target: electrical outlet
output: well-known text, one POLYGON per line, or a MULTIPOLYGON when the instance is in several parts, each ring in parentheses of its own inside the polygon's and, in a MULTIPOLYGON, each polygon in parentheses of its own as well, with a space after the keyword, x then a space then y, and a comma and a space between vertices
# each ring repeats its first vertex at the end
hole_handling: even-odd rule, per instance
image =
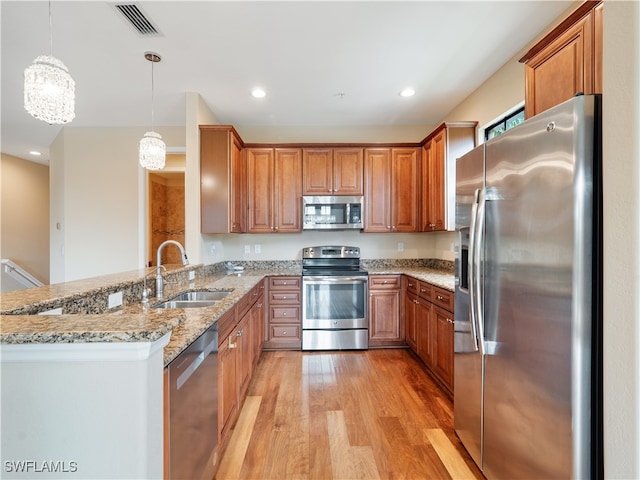
POLYGON ((254 247, 254 251, 256 254, 260 254, 261 252, 261 244, 255 244, 254 247))
POLYGON ((397 251, 399 252, 403 252, 404 250, 404 243, 402 242, 398 242, 397 247, 397 251))
POLYGON ((123 292, 119 291, 108 296, 108 307, 109 309, 117 307, 122 305, 123 301, 123 292))
POLYGON ((188 272, 188 277, 190 281, 195 279, 195 271, 192 270, 188 272))
POLYGON ((250 245, 244 245, 244 253, 246 254, 250 254, 251 252, 251 250, 250 245))
POLYGON ((215 254, 216 247, 214 243, 213 242, 210 246, 210 254, 215 254))

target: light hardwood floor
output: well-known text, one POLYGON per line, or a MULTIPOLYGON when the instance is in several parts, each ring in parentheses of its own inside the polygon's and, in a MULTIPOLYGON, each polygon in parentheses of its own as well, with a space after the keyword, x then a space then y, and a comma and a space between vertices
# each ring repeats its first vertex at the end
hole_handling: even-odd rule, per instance
POLYGON ((452 403, 439 389, 416 358, 406 349, 380 349, 355 352, 263 352, 239 418, 216 475, 216 480, 239 479, 457 479, 484 479, 454 434, 452 403))

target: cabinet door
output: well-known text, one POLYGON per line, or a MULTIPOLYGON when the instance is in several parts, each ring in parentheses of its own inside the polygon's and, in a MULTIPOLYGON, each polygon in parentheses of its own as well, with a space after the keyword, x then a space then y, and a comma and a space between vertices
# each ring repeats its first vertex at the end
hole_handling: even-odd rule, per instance
POLYGON ((252 345, 251 349, 252 353, 252 363, 254 368, 260 357, 264 340, 264 311, 265 313, 264 304, 264 294, 260 293, 256 302, 251 309, 251 331, 252 345))
POLYGON ((231 336, 227 337, 219 346, 218 359, 219 364, 218 368, 219 378, 219 393, 218 397, 219 405, 219 427, 221 439, 226 436, 238 412, 238 399, 237 352, 237 345, 235 342, 235 332, 232 332, 231 336))
POLYGON ((369 346, 383 346, 398 345, 404 343, 404 336, 401 332, 400 315, 400 290, 370 290, 369 315, 370 320, 369 327, 369 346))
POLYGON ((332 180, 333 174, 333 151, 330 147, 320 149, 303 149, 303 165, 302 169, 303 175, 303 195, 332 195, 334 189, 332 180))
POLYGON ((594 92, 592 43, 593 39, 593 15, 590 13, 577 22, 530 59, 525 66, 526 95, 525 102, 525 116, 529 118, 569 99, 579 92, 590 94, 594 92))
POLYGON ((431 303, 418 299, 417 302, 416 318, 417 330, 417 354, 428 367, 432 367, 433 363, 433 339, 432 316, 433 307, 431 303))
POLYGON ((239 323, 236 333, 237 337, 237 348, 239 364, 238 393, 239 402, 241 402, 245 395, 250 381, 253 364, 253 355, 252 346, 253 348, 252 335, 251 314, 249 310, 239 323))
POLYGON ((364 214, 365 218, 364 232, 391 232, 391 220, 390 216, 391 202, 391 173, 390 162, 391 150, 387 148, 381 148, 379 149, 365 149, 365 163, 364 167, 365 177, 365 210, 364 214))
POLYGON ((301 232, 302 202, 302 153, 301 149, 276 149, 275 154, 274 181, 274 206, 275 212, 273 226, 275 232, 301 232))
POLYGON ((392 214, 391 217, 391 230, 395 232, 417 232, 418 220, 418 148, 392 148, 391 191, 392 214))
POLYGON ((422 190, 423 200, 422 204, 421 225, 422 231, 441 231, 445 229, 445 173, 446 151, 446 131, 444 128, 426 144, 423 150, 422 165, 422 190))
POLYGON ((245 231, 246 227, 245 215, 246 213, 246 173, 243 149, 239 139, 235 135, 231 135, 231 187, 230 198, 231 202, 230 209, 230 231, 233 233, 241 233, 245 231))
POLYGON ((434 307, 433 312, 434 339, 433 368, 434 372, 451 391, 453 388, 453 342, 454 334, 452 314, 442 308, 434 307))
POLYGON ((336 148, 333 152, 333 194, 338 195, 363 195, 363 149, 359 148, 336 148))
POLYGON ((417 311, 417 295, 406 291, 404 299, 405 334, 405 341, 413 351, 417 353, 417 325, 416 321, 417 311))
POLYGON ((248 202, 248 232, 253 233, 267 233, 272 232, 273 222, 273 179, 274 151, 270 148, 246 149, 247 180, 248 202))

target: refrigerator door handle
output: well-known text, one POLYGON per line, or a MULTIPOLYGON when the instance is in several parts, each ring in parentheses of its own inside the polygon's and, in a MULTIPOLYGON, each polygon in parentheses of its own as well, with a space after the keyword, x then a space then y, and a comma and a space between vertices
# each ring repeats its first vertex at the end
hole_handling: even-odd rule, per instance
POLYGON ((476 189, 474 196, 474 201, 472 206, 469 247, 468 263, 469 279, 469 306, 471 330, 474 341, 474 351, 480 350, 483 354, 483 338, 481 331, 479 320, 479 305, 480 279, 478 275, 479 267, 479 257, 478 226, 483 223, 477 218, 482 207, 479 207, 481 201, 484 197, 482 193, 484 189, 476 189))

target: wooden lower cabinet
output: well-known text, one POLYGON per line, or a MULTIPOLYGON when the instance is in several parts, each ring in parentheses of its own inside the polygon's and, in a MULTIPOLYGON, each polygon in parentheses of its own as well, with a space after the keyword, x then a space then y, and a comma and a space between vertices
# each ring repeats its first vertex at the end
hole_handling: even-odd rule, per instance
MULTIPOLYGON (((219 339, 218 364, 218 411, 219 439, 225 438, 236 419, 238 415, 238 354, 235 331, 235 329, 223 339, 219 339)), ((219 320, 219 325, 224 321, 235 322, 235 311, 231 311, 219 320)))
POLYGON ((267 323, 264 345, 264 349, 297 350, 301 349, 301 326, 302 306, 301 301, 302 293, 301 286, 302 282, 301 277, 281 276, 276 276, 268 278, 267 296, 268 300, 267 323))
POLYGON ((223 315, 218 321, 219 338, 218 359, 218 408, 219 452, 223 451, 229 438, 229 434, 237 419, 249 385, 256 364, 261 352, 264 335, 264 281, 255 287, 238 302, 235 307, 223 315))
POLYGON ((405 276, 404 301, 405 331, 405 342, 424 363, 449 394, 453 394, 453 344, 454 340, 453 315, 453 293, 436 286, 405 276))
POLYGON ((453 315, 449 312, 439 307, 434 307, 432 317, 433 339, 432 366, 435 373, 451 391, 453 388, 453 342, 454 332, 453 315))
POLYGON ((405 344, 404 323, 401 317, 401 275, 369 275, 369 347, 399 346, 405 344))

